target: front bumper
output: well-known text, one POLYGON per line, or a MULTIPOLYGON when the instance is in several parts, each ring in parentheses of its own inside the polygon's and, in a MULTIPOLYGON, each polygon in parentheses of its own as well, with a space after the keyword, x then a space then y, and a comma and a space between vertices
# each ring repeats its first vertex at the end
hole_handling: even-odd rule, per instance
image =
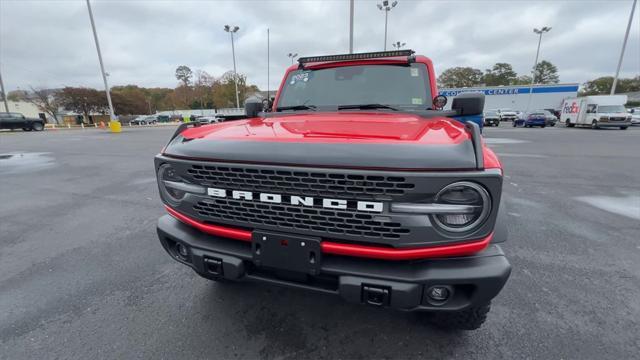
POLYGON ((615 122, 612 121, 608 122, 599 122, 597 123, 598 127, 627 127, 632 125, 632 122, 630 121, 621 121, 615 122))
POLYGON ((388 261, 337 256, 324 256, 317 276, 297 273, 288 273, 273 269, 260 268, 254 264, 251 243, 233 240, 206 234, 186 225, 169 215, 164 215, 158 221, 157 232, 163 247, 174 259, 194 269, 198 274, 211 279, 247 280, 264 282, 312 291, 338 295, 350 302, 384 306, 407 311, 456 311, 488 302, 498 294, 510 275, 511 267, 500 247, 494 243, 481 253, 465 257, 432 259, 416 261, 388 261), (450 289, 451 294, 445 303, 435 302, 427 297, 427 289, 435 285, 443 285, 450 289), (188 250, 188 256, 180 257, 176 251, 176 244, 183 244, 188 250))

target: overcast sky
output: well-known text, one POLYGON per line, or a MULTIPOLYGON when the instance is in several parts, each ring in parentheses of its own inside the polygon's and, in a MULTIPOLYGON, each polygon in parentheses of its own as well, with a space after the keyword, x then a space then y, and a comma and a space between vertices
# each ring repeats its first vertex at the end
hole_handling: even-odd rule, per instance
MULTIPOLYGON (((218 76, 233 67, 229 34, 223 31, 224 24, 237 25, 236 51, 238 72, 247 74, 250 82, 264 89, 267 84, 267 27, 271 34, 270 89, 276 88, 285 68, 290 62, 287 53, 294 52, 305 56, 348 52, 348 0, 322 1, 201 1, 191 2, 151 1, 94 1, 92 5, 107 72, 112 85, 135 84, 148 87, 154 86, 173 87, 177 84, 174 74, 176 66, 184 65, 218 76)), ((511 63, 519 74, 527 73, 533 65, 537 42, 533 27, 552 26, 552 31, 544 35, 540 57, 557 65, 561 82, 583 82, 596 77, 614 74, 631 6, 632 0, 606 1, 400 1, 389 14, 389 43, 402 40, 410 48, 433 59, 437 73, 454 66, 472 66, 483 70, 498 62, 511 63)), ((0 67, 7 91, 19 88, 77 86, 102 87, 99 68, 85 1, 20 1, 0 0, 0 67)), ((383 48, 384 13, 378 10, 375 1, 355 1, 355 51, 377 51, 383 48)), ((622 78, 640 75, 640 18, 637 8, 621 72, 622 78)))

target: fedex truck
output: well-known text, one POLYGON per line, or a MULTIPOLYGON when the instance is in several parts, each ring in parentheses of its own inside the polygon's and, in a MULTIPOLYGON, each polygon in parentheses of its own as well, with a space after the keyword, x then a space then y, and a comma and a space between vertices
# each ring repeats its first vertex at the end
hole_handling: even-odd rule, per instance
POLYGON ((560 121, 564 123, 567 127, 582 126, 589 126, 594 129, 605 127, 617 127, 623 130, 628 128, 631 124, 631 117, 626 111, 624 105, 627 101, 627 95, 603 95, 599 96, 590 96, 565 99, 562 106, 560 121))

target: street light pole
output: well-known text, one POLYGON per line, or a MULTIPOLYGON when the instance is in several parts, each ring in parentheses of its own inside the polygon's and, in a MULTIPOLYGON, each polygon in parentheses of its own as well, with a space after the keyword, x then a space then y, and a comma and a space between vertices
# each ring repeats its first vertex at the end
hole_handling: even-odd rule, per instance
POLYGON ((299 56, 298 55, 297 53, 288 53, 287 56, 290 57, 291 61, 292 66, 293 65, 295 57, 299 56))
POLYGON ((354 22, 354 0, 350 0, 350 6, 349 35, 349 53, 352 54, 353 52, 353 42, 354 22))
POLYGON ((99 60, 101 72, 103 79, 110 113, 110 117, 111 121, 116 121, 114 113, 112 101, 111 99, 109 86, 107 80, 107 76, 105 72, 100 48, 96 29, 91 7, 89 0, 86 0, 89 15, 95 43, 99 60))
POLYGON ((8 113, 9 111, 7 99, 7 95, 5 91, 4 85, 2 79, 1 72, 0 74, 0 89, 2 93, 4 105, 5 107, 5 112, 8 113))
POLYGON ((397 6, 398 2, 399 1, 393 1, 390 5, 388 0, 384 0, 381 4, 377 4, 378 9, 385 12, 385 20, 384 41, 384 51, 386 51, 387 45, 387 35, 388 15, 389 11, 396 6, 397 6))
POLYGON ((626 46, 629 34, 636 5, 637 1, 638 0, 634 0, 632 6, 626 31, 620 56, 617 67, 616 73, 613 82, 611 90, 610 95, 614 95, 617 84, 619 74, 621 67, 626 46))
POLYGON ((551 30, 551 27, 547 27, 545 26, 539 30, 536 28, 533 29, 534 33, 538 34, 539 38, 534 65, 532 72, 532 79, 530 84, 528 101, 527 104, 526 111, 524 112, 528 112, 529 110, 530 105, 532 96, 533 89, 533 85, 535 80, 536 69, 538 62, 540 48, 541 44, 542 34, 551 30))
POLYGON ((239 102, 238 86, 237 82, 238 82, 236 66, 235 52, 234 41, 234 33, 236 33, 239 29, 239 27, 237 26, 232 27, 228 25, 224 25, 224 30, 229 33, 231 37, 232 51, 233 63, 234 73, 235 95, 236 93, 236 107, 240 109, 239 102))

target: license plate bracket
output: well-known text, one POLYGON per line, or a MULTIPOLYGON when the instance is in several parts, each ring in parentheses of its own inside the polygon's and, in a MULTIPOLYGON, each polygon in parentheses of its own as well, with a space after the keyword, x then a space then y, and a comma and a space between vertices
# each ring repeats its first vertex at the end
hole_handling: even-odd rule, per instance
POLYGON ((267 231, 254 230, 252 234, 252 250, 254 263, 258 266, 304 273, 315 275, 319 274, 321 260, 321 242, 320 238, 283 233, 267 231))

